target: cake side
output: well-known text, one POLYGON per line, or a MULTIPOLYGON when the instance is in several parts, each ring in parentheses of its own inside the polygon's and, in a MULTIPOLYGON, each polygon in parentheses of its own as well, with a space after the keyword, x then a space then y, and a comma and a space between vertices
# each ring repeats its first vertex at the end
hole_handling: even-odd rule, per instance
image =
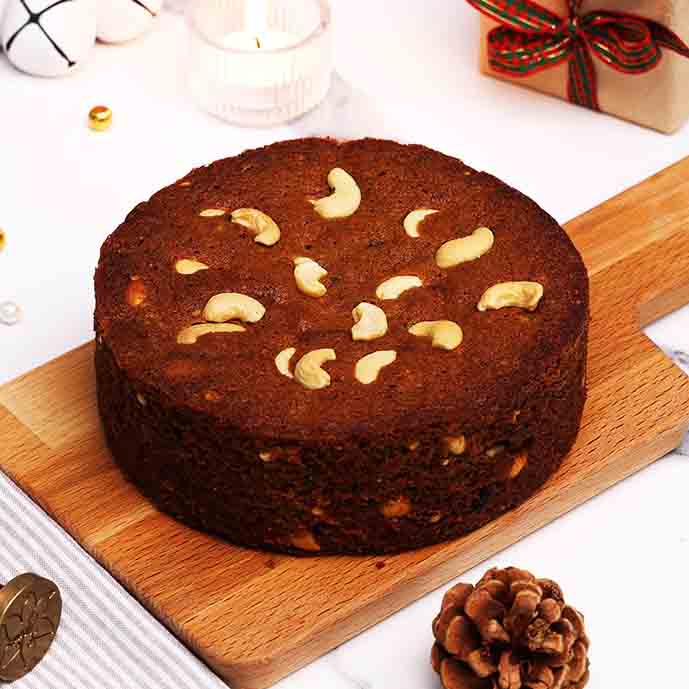
POLYGON ((585 399, 586 328, 577 340, 513 399, 503 398, 504 410, 490 424, 472 428, 464 426, 464 434, 438 425, 380 443, 355 437, 336 446, 296 441, 266 444, 264 440, 241 434, 216 419, 192 411, 163 406, 154 398, 139 397, 105 346, 98 345, 96 355, 99 406, 109 447, 126 473, 158 507, 190 525, 216 533, 239 545, 299 553, 387 553, 431 544, 463 536, 523 502, 555 472, 576 438, 585 399), (462 437, 463 452, 455 455, 453 442, 462 437))
POLYGON ((137 207, 104 245, 96 275, 97 371, 100 409, 112 454, 141 489, 168 513, 245 545, 311 552, 387 552, 432 543, 468 532, 525 499, 555 470, 576 436, 585 395, 588 282, 580 257, 557 223, 526 197, 496 179, 430 149, 375 140, 344 143, 309 139, 281 143, 201 168, 137 207), (243 332, 207 334, 188 344, 178 343, 179 333, 198 320, 211 297, 231 290, 257 300, 266 310, 258 323, 242 324, 243 332), (328 221, 317 214, 309 200, 326 196, 329 170, 343 166, 361 187, 361 203, 352 217, 328 221), (328 386, 310 391, 277 369, 274 357, 289 346, 296 351, 294 362, 307 351, 332 348, 338 358, 327 363, 328 386), (510 280, 528 280, 543 287, 536 309, 476 309, 488 287, 510 280), (439 268, 437 249, 486 225, 496 238, 487 255, 455 267, 439 268), (263 247, 224 215, 228 209, 260 206, 283 230, 278 243, 263 247), (364 300, 385 310, 388 328, 381 339, 359 342, 352 337, 352 308, 364 300), (413 324, 439 318, 461 325, 463 340, 452 352, 432 347, 428 338, 410 336, 413 324), (305 295, 295 284, 293 258, 307 254, 327 269, 321 296, 305 295), (370 385, 356 380, 356 363, 377 350, 393 351, 396 357, 370 385), (389 277, 412 274, 422 285, 391 299, 379 299, 377 289, 389 277), (423 220, 418 238, 407 235, 402 222, 412 208, 439 208, 423 220), (205 266, 182 275, 174 269, 181 258, 205 266))

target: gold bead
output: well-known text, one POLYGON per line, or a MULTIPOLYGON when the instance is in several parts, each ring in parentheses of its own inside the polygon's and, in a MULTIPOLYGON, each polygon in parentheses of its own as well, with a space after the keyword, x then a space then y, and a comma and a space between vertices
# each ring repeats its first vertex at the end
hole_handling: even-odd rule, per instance
POLYGON ((89 126, 92 130, 99 131, 104 131, 108 129, 112 122, 112 113, 111 109, 105 106, 96 106, 90 110, 88 119, 89 121, 89 126))
POLYGON ((4 231, 0 227, 0 252, 5 248, 6 244, 6 235, 4 231))

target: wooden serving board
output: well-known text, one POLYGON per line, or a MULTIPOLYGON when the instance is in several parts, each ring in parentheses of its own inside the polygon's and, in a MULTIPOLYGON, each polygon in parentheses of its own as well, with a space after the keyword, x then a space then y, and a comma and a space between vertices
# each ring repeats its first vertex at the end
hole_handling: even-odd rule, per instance
POLYGON ((262 689, 303 665, 643 467, 677 446, 689 424, 689 379, 642 334, 640 327, 689 301, 689 158, 569 223, 566 228, 583 255, 591 278, 591 313, 589 392, 581 434, 560 471, 526 504, 461 540, 392 557, 352 557, 294 558, 239 549, 210 536, 189 529, 159 513, 122 478, 104 446, 96 410, 90 343, 0 388, 0 466, 150 610, 235 689, 262 689))

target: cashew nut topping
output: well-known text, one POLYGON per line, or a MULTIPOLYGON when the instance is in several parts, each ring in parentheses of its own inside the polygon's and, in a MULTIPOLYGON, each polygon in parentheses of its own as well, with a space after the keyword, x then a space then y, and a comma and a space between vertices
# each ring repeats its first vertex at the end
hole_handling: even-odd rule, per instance
POLYGON ((198 216, 205 217, 217 217, 225 215, 227 211, 225 209, 215 208, 209 208, 211 209, 206 209, 200 212, 198 216))
POLYGON ((192 344, 196 343, 198 338, 211 333, 223 333, 244 332, 245 328, 237 324, 231 323, 204 323, 193 325, 185 328, 178 333, 177 340, 178 344, 192 344))
POLYGON ((221 293, 213 296, 207 303, 203 311, 203 318, 207 321, 218 323, 222 323, 234 319, 252 323, 259 321, 265 315, 265 309, 260 302, 246 295, 238 293, 221 293))
POLYGON ((310 351, 299 359, 295 367, 294 372, 294 378, 306 388, 312 390, 322 389, 330 385, 331 380, 330 376, 322 367, 323 364, 336 359, 336 354, 334 350, 330 348, 324 348, 310 351))
POLYGON ((351 332, 353 340, 373 340, 382 337, 387 333, 388 327, 386 314, 381 308, 372 304, 366 302, 362 302, 353 309, 352 314, 355 324, 351 329, 351 332))
POLYGON ((176 272, 185 275, 193 274, 200 271, 209 269, 207 265, 201 262, 191 259, 181 259, 176 262, 175 267, 176 272))
POLYGON ((404 229, 407 235, 413 238, 418 238, 419 236, 418 228, 421 223, 427 216, 438 212, 438 210, 432 209, 416 209, 407 214, 403 222, 404 229))
POLYGON ((294 275, 297 286, 300 291, 308 296, 317 297, 323 296, 326 292, 326 287, 319 281, 329 273, 315 261, 309 258, 300 256, 294 259, 294 275))
POLYGON ((521 281, 519 282, 511 282, 499 283, 487 289, 483 294, 477 306, 479 311, 485 311, 491 309, 500 309, 506 307, 517 307, 532 311, 536 309, 543 294, 543 286, 536 282, 521 281))
POLYGON ((277 243, 281 237, 281 233, 279 228, 275 221, 269 216, 259 210, 251 208, 240 208, 231 213, 231 221, 247 228, 255 233, 255 242, 266 246, 271 246, 277 243))
POLYGON ((277 354, 274 360, 278 371, 283 375, 289 378, 294 378, 289 368, 289 363, 292 357, 296 353, 296 348, 292 347, 288 347, 277 354))
POLYGON ((422 286, 422 282, 417 276, 401 275, 387 279, 376 288, 376 298, 384 300, 396 299, 404 292, 410 289, 422 286))
POLYGON ((492 248, 494 241, 494 236, 491 230, 486 227, 478 227, 471 235, 446 242, 440 246, 435 255, 436 264, 443 269, 454 267, 462 263, 475 260, 482 256, 492 248))
POLYGON ((344 170, 340 168, 333 168, 328 175, 328 184, 333 190, 332 194, 312 202, 315 210, 322 218, 331 219, 348 217, 355 213, 361 203, 361 192, 355 180, 344 170))
POLYGON ((369 384, 374 382, 377 378, 382 368, 391 364, 396 360, 397 354, 395 350, 380 350, 369 354, 359 359, 355 366, 355 377, 361 384, 369 384))
POLYGON ((432 347, 448 350, 452 350, 458 347, 461 343, 463 339, 463 333, 461 327, 454 321, 440 320, 438 321, 426 321, 417 323, 409 328, 408 332, 415 336, 432 338, 432 347))

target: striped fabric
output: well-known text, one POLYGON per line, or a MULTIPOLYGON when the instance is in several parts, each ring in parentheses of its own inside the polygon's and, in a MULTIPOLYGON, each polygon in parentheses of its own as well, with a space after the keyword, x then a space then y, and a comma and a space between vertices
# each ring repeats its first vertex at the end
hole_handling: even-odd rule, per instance
POLYGON ((181 644, 134 599, 71 538, 5 476, 0 473, 0 580, 4 582, 25 571, 30 571, 53 580, 60 588, 63 598, 63 617, 57 637, 46 657, 29 675, 11 685, 12 689, 226 689, 226 685, 181 644))

